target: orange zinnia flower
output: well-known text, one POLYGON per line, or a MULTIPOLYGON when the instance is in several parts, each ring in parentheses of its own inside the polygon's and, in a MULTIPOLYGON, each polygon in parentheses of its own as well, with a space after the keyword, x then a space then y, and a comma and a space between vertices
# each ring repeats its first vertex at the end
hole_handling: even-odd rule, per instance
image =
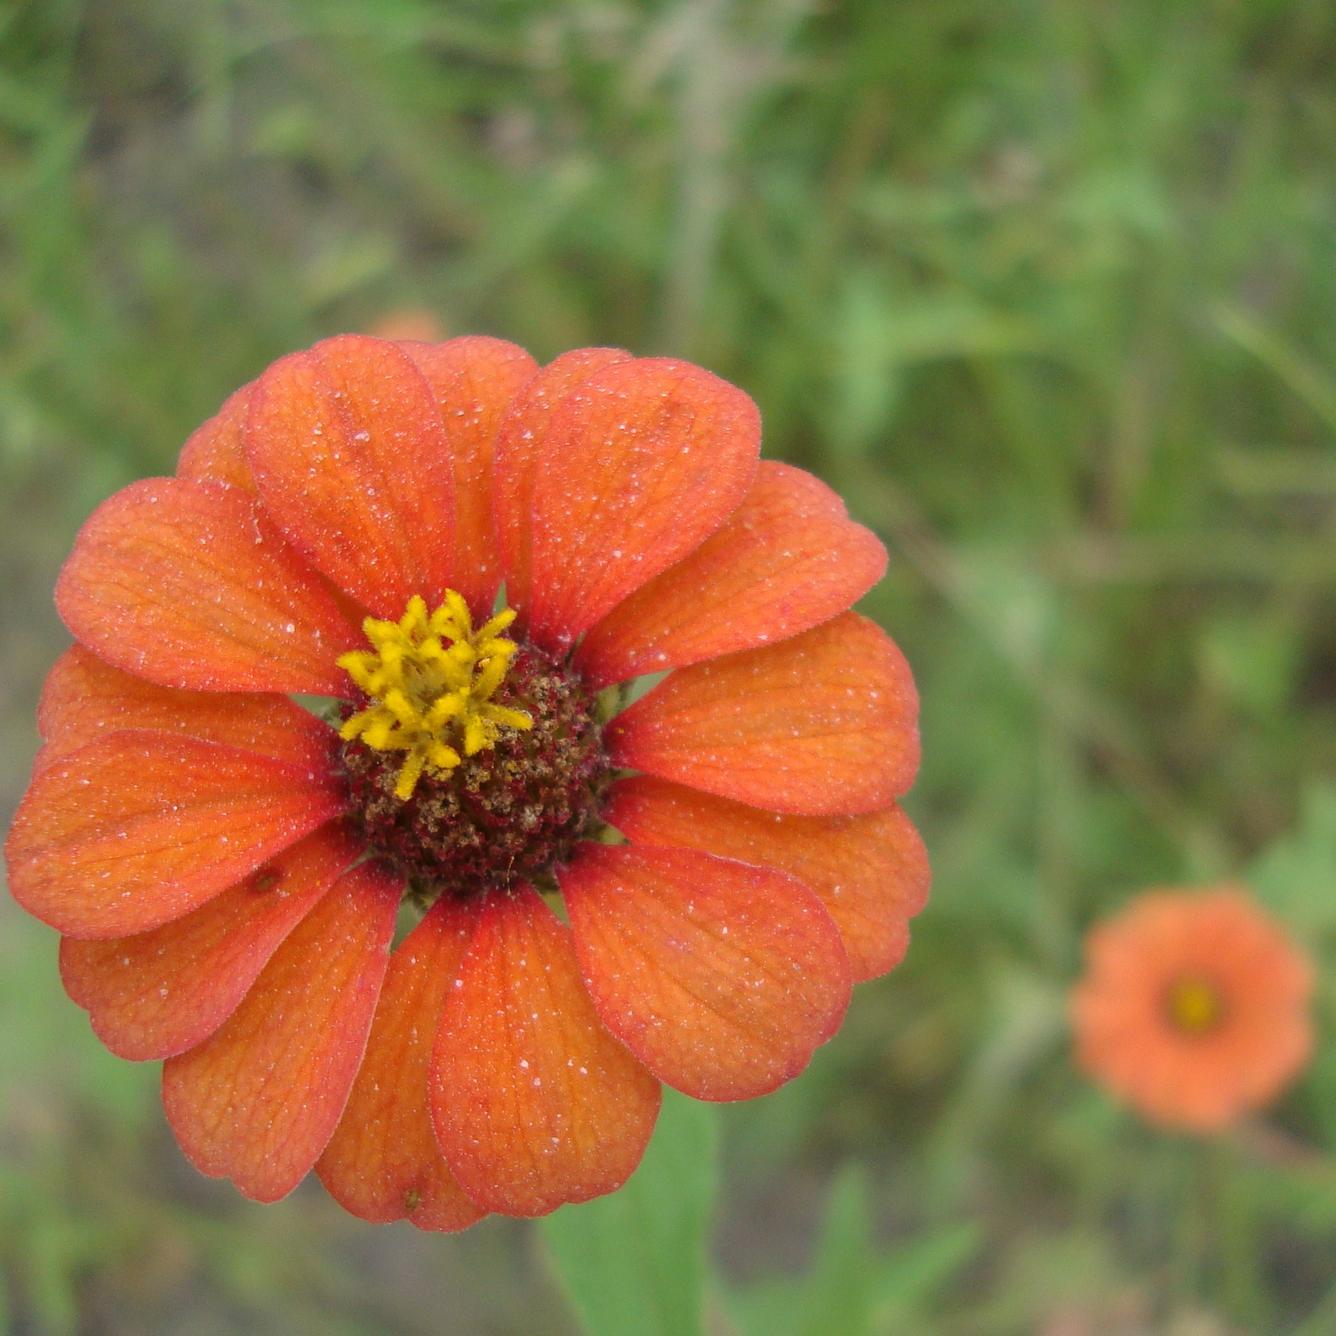
POLYGON ((1307 1005, 1313 977, 1308 960, 1273 921, 1240 890, 1225 888, 1203 892, 1160 890, 1143 893, 1118 916, 1093 928, 1087 942, 1088 969, 1071 998, 1079 1064, 1095 1079, 1154 1122, 1201 1132, 1217 1131, 1274 1099, 1303 1065, 1313 1043, 1307 1005))
POLYGON ((86 523, 59 581, 56 604, 78 643, 53 668, 39 711, 44 744, 6 846, 15 898, 62 933, 62 978, 106 1045, 129 1059, 163 1059, 166 1115, 190 1160, 260 1201, 283 1197, 313 1166, 335 1199, 361 1218, 456 1230, 490 1211, 529 1216, 618 1188, 638 1162, 657 1116, 661 1082, 710 1101, 756 1097, 797 1074, 840 1024, 852 985, 897 963, 929 875, 920 841, 897 805, 918 766, 917 695, 902 655, 877 627, 847 609, 884 571, 884 549, 819 481, 782 463, 758 463, 759 417, 745 394, 695 366, 597 348, 569 353, 540 371, 519 347, 482 337, 425 345, 347 335, 278 361, 186 442, 175 478, 142 481, 113 496, 86 523), (423 915, 391 955, 402 902, 423 915), (669 674, 629 704, 633 678, 669 674))

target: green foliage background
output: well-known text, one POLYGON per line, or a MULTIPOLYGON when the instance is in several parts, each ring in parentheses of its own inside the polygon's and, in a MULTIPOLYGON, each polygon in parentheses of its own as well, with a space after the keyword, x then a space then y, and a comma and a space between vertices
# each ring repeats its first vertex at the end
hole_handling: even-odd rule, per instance
MULTIPOLYGON (((681 0, 375 0, 0 0, 0 668, 0 810, 11 810, 26 780, 40 677, 64 641, 49 591, 76 527, 97 499, 138 476, 167 472, 187 432, 275 355, 407 307, 430 309, 448 332, 491 331, 546 357, 588 342, 691 357, 745 387, 763 408, 767 452, 816 470, 888 541, 892 572, 866 604, 908 652, 924 697, 925 772, 908 805, 934 853, 936 888, 903 968, 858 992, 846 1027, 803 1078, 768 1100, 719 1112, 724 1142, 707 1273, 691 1260, 698 1201, 656 1225, 706 1291, 712 1330, 765 1333, 1336 1332, 1336 619, 1336 96, 1336 10, 1322 0, 681 0), (1247 876, 1322 961, 1318 1060, 1266 1122, 1210 1147, 1152 1134, 1080 1081, 1070 1068, 1063 1004, 1086 926, 1144 884, 1247 876)), ((453 1241, 353 1223, 310 1187, 277 1207, 255 1207, 183 1165, 156 1110, 156 1072, 107 1057, 57 985, 54 935, 0 903, 0 1311, 19 1332, 566 1332, 579 1321, 548 1264, 616 1282, 616 1239, 639 1197, 571 1239, 577 1211, 547 1232, 495 1221, 453 1241)), ((711 1178, 679 1171, 694 1142, 675 1120, 663 1180, 684 1191, 711 1178)))

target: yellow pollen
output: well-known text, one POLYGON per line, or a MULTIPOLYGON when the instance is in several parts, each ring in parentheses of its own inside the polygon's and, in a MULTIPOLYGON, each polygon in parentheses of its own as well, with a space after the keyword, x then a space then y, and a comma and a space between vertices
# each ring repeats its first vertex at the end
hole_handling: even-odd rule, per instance
POLYGON ((343 722, 339 735, 346 741, 358 739, 374 750, 405 753, 395 786, 395 797, 408 801, 423 773, 444 777, 464 759, 494 746, 503 729, 529 730, 534 722, 528 713, 492 703, 492 698, 503 682, 518 645, 500 634, 514 621, 515 611, 506 609, 475 630, 467 603, 458 592, 447 590, 442 605, 429 615, 423 598, 414 594, 399 622, 366 618, 362 627, 374 650, 346 652, 336 662, 371 700, 369 705, 343 722))
POLYGON ((1186 979, 1176 984, 1172 989, 1169 1000, 1169 1010, 1173 1021, 1180 1028, 1190 1033, 1199 1034, 1209 1029, 1217 1023, 1223 1012, 1223 1001, 1217 989, 1210 984, 1197 979, 1186 979))

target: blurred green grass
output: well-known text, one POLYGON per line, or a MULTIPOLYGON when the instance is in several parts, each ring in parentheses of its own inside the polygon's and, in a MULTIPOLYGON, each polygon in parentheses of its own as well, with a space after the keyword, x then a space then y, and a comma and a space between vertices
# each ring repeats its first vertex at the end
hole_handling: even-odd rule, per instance
MULTIPOLYGON (((449 331, 503 334, 544 358, 585 343, 694 358, 745 387, 763 408, 767 452, 815 469, 888 541, 892 573, 866 604, 907 650, 924 696, 925 768, 909 804, 935 856, 936 890, 904 967, 858 993, 847 1027, 802 1080, 766 1101, 725 1111, 727 1192, 716 1246, 754 1313, 779 1269, 806 1266, 836 1166, 862 1165, 875 1241, 976 1239, 896 1321, 946 1333, 1336 1330, 1336 992, 1336 449, 1335 9, 1320 0, 938 3, 688 0, 682 3, 362 0, 0 0, 0 587, 4 588, 1 807, 11 809, 26 779, 36 690, 62 639, 49 591, 77 524, 102 495, 170 464, 187 432, 275 355, 403 308, 429 308, 449 331), (1205 1149, 1147 1133, 1070 1072, 1061 1006, 1086 925, 1142 884, 1247 875, 1324 963, 1321 1056, 1262 1132, 1205 1149)), ((202 1331, 435 1330, 448 1303, 460 1331, 560 1330, 559 1301, 523 1229, 490 1225, 453 1243, 351 1224, 310 1191, 276 1208, 253 1207, 182 1167, 154 1109, 155 1072, 108 1059, 57 986, 52 935, 0 905, 0 1276, 18 1330, 202 1331)))

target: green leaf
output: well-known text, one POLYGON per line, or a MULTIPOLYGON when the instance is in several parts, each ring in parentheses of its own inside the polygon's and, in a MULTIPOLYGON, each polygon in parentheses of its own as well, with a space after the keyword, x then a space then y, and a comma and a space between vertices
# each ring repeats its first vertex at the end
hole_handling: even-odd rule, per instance
POLYGON ((622 1190, 583 1205, 567 1206, 540 1222, 541 1234, 559 1280, 591 1336, 694 1336, 703 1330, 707 1238, 718 1175, 718 1141, 714 1109, 667 1090, 656 1131, 640 1167, 622 1190))
POLYGON ((822 1336, 835 1331, 844 1336, 867 1336, 871 1329, 874 1256, 870 1242, 870 1204, 865 1171, 852 1165, 839 1174, 831 1190, 826 1217, 809 1272, 803 1277, 770 1277, 730 1295, 730 1307, 740 1328, 750 1336, 822 1336))
POLYGON ((836 1331, 854 1336, 870 1331, 873 1269, 874 1260, 870 1240, 870 1195, 865 1172, 856 1165, 843 1170, 832 1189, 825 1225, 812 1269, 801 1291, 794 1330, 800 1336, 821 1336, 836 1331))
POLYGON ((1317 783, 1305 792, 1301 818, 1297 830, 1272 843, 1249 868, 1246 880, 1264 902, 1301 933, 1315 938, 1336 932, 1336 898, 1330 892, 1336 873, 1336 785, 1317 783))
POLYGON ((854 1165, 841 1172, 831 1190, 826 1218, 810 1269, 801 1277, 768 1278, 730 1296, 730 1310, 746 1336, 865 1336, 898 1329, 977 1251, 980 1242, 979 1229, 971 1223, 950 1225, 913 1239, 886 1253, 873 1241, 872 1196, 864 1168, 854 1165))
POLYGON ((881 1263, 874 1282, 875 1311, 883 1316, 901 1316, 916 1309, 926 1301, 976 1254, 982 1241, 980 1228, 973 1221, 943 1227, 904 1244, 881 1263))

